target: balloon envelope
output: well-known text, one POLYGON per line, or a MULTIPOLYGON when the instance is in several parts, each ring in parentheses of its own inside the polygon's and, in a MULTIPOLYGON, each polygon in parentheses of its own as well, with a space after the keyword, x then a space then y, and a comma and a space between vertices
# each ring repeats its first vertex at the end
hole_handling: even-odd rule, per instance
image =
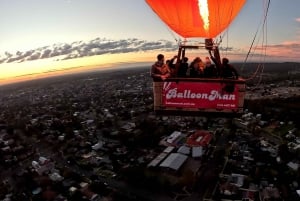
POLYGON ((234 19, 238 14, 242 8, 246 1, 247 0, 146 0, 147 3, 160 18, 163 22, 167 24, 172 30, 181 36, 185 38, 197 37, 210 38, 214 38, 227 28, 234 19))

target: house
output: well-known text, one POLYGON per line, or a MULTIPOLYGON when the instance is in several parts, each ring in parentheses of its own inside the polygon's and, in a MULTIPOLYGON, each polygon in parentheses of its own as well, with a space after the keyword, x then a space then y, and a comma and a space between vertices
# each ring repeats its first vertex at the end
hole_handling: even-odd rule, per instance
POLYGON ((183 145, 184 146, 180 146, 177 152, 185 155, 189 155, 190 153, 190 147, 183 145))
POLYGON ((46 172, 48 172, 53 169, 54 169, 55 166, 53 162, 52 162, 48 159, 44 157, 40 156, 42 157, 39 157, 38 163, 37 161, 32 161, 32 166, 36 172, 40 175, 41 175, 46 172))
POLYGON ((260 191, 260 200, 263 201, 280 200, 282 200, 280 194, 279 190, 276 187, 268 186, 266 187, 260 191))
POLYGON ((148 165, 148 167, 155 167, 164 159, 174 150, 174 147, 170 146, 166 148, 165 148, 163 152, 161 153, 151 161, 148 165))
POLYGON ((195 158, 201 157, 204 153, 203 149, 204 148, 200 146, 198 147, 192 147, 192 157, 195 158))
POLYGON ((180 169, 180 168, 184 163, 187 160, 188 156, 178 153, 171 153, 160 165, 160 167, 168 168, 176 171, 180 169))
POLYGON ((181 132, 177 131, 175 131, 166 139, 167 143, 172 144, 170 145, 174 144, 174 143, 178 138, 181 134, 181 132))
POLYGON ((98 150, 102 148, 104 144, 104 142, 100 141, 99 142, 92 146, 91 146, 93 150, 97 151, 98 150))
POLYGON ((186 142, 187 145, 192 147, 197 146, 207 146, 210 142, 212 139, 212 135, 209 131, 201 130, 196 130, 195 133, 189 136, 186 142))
POLYGON ((287 166, 292 169, 292 170, 297 171, 299 167, 299 164, 295 162, 290 162, 286 164, 288 165, 287 166))
POLYGON ((229 178, 230 183, 238 187, 242 187, 244 183, 244 181, 245 175, 238 174, 232 173, 230 177, 229 178))

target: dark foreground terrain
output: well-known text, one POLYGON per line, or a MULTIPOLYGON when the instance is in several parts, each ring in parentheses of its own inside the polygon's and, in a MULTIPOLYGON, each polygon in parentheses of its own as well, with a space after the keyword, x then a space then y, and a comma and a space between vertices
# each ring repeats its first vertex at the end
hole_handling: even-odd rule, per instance
MULTIPOLYGON (((158 116, 153 113, 152 81, 149 75, 148 67, 113 70, 56 77, 4 86, 0 86, 0 200, 36 200, 40 201, 61 200, 133 200, 137 201, 150 200, 219 200, 223 199, 236 200, 248 199, 299 200, 296 190, 300 184, 299 167, 300 162, 299 103, 300 95, 298 74, 291 74, 287 78, 271 71, 265 71, 267 79, 248 83, 244 114, 237 118, 232 119, 216 117, 158 116), (188 146, 188 140, 196 131, 207 131, 210 141, 196 148, 202 153, 195 157, 192 146, 188 146), (180 166, 160 162, 172 155, 186 159, 180 166), (170 141, 173 133, 180 135, 170 141), (158 164, 153 165, 156 158, 161 160, 158 164)), ((178 164, 181 159, 177 159, 173 163, 178 164)))

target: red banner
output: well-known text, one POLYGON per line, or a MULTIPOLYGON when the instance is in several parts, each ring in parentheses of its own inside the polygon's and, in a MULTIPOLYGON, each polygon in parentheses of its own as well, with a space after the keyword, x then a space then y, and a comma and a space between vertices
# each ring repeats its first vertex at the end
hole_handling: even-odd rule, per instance
POLYGON ((227 83, 221 83, 199 82, 164 82, 162 93, 162 97, 163 105, 169 107, 191 108, 208 109, 238 109, 238 85, 227 83))

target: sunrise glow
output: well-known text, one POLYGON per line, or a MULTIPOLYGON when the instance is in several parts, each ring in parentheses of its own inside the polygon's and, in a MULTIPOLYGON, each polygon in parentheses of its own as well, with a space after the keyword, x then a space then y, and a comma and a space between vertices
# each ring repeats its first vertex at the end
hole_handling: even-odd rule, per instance
POLYGON ((18 81, 22 81, 35 78, 46 77, 52 75, 57 75, 69 73, 75 73, 112 68, 115 67, 129 67, 142 66, 155 61, 157 52, 149 52, 147 53, 129 53, 115 54, 99 55, 74 59, 58 61, 54 59, 46 59, 30 61, 19 63, 9 63, 1 64, 0 85, 18 81))
MULTIPOLYGON (((112 1, 76 1, 46 0, 42 1, 30 0, 25 1, 14 0, 0 1, 0 18, 5 19, 1 25, 0 38, 0 84, 61 74, 109 68, 149 66, 156 61, 156 55, 162 53, 168 58, 177 55, 178 41, 190 40, 187 36, 181 37, 156 15, 146 1, 138 1, 129 5, 127 1, 118 0, 112 1)), ((271 62, 300 62, 300 32, 299 28, 300 18, 299 11, 300 1, 289 5, 284 1, 272 1, 267 20, 267 33, 261 28, 255 41, 256 47, 252 47, 248 62, 266 61, 271 62), (268 42, 261 47, 262 42, 268 42), (263 38, 267 34, 267 38, 263 38)), ((252 39, 263 19, 265 7, 260 0, 247 1, 230 26, 219 35, 222 41, 219 45, 221 57, 229 57, 232 62, 243 62, 249 51, 252 39)), ((196 37, 198 31, 206 37, 210 35, 211 29, 215 27, 214 23, 218 16, 218 12, 210 11, 215 6, 224 3, 228 6, 227 1, 194 0, 188 1, 190 4, 175 0, 180 6, 172 8, 167 6, 164 10, 158 4, 158 9, 164 14, 169 14, 171 9, 175 10, 174 16, 166 19, 171 19, 170 23, 176 22, 176 11, 185 12, 181 10, 186 5, 193 5, 193 14, 198 22, 191 21, 191 26, 197 25, 195 34, 192 39, 201 43, 205 39, 196 37)), ((189 57, 189 63, 197 56, 203 57, 208 56, 207 51, 198 53, 189 57)), ((191 31, 187 26, 185 34, 189 35, 191 31)), ((226 17, 228 13, 224 12, 222 18, 226 17)), ((223 5, 220 9, 230 8, 223 5)), ((188 20, 182 20, 184 26, 188 20)), ((157 5, 160 1, 153 0, 157 5)), ((179 20, 178 27, 182 26, 179 20)))

